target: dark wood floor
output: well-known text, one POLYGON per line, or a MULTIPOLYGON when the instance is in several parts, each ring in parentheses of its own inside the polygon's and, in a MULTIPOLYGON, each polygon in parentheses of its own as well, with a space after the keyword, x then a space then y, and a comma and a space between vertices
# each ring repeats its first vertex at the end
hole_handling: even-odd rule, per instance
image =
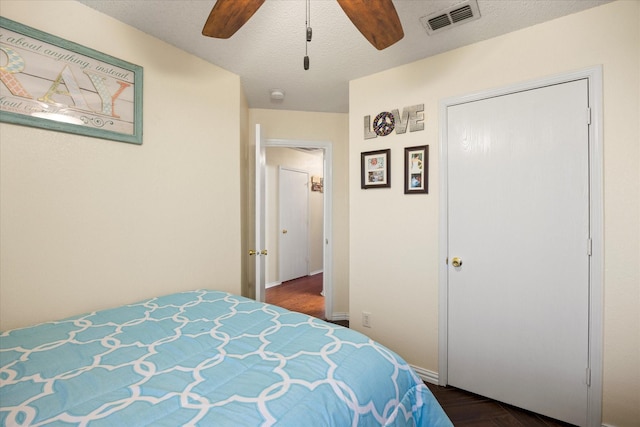
POLYGON ((426 383, 453 423, 457 427, 494 427, 573 427, 573 425, 559 421, 527 411, 471 393, 450 386, 444 387, 426 383))
MULTIPOLYGON (((507 405, 493 400, 451 387, 442 387, 426 383, 453 423, 457 427, 567 427, 571 425, 507 405)), ((290 310, 303 313, 325 320, 324 298, 321 294, 322 290, 322 273, 289 281, 266 290, 266 302, 286 308, 290 310)), ((344 326, 349 327, 348 321, 337 321, 344 326)))
POLYGON ((265 297, 267 303, 277 305, 293 311, 304 313, 321 319, 325 319, 325 313, 324 296, 320 295, 322 291, 323 273, 307 276, 285 282, 280 285, 266 289, 265 297))
POLYGON ((319 273, 311 276, 307 276, 292 280, 266 290, 265 295, 266 302, 286 308, 290 310, 303 313, 324 320, 349 328, 349 320, 339 320, 337 321, 327 320, 325 316, 325 302, 324 297, 321 293, 323 288, 323 274, 319 273))

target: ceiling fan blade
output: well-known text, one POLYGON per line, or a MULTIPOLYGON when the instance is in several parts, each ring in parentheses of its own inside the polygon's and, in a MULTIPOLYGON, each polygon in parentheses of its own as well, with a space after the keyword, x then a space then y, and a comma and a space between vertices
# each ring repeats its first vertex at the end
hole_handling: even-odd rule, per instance
POLYGON ((373 46, 380 50, 382 50, 392 45, 404 37, 404 32, 395 8, 391 0, 338 0, 339 4, 345 13, 356 27, 373 46))
POLYGON ((226 39, 230 37, 244 25, 254 14, 266 0, 217 0, 202 30, 202 34, 210 37, 226 39))

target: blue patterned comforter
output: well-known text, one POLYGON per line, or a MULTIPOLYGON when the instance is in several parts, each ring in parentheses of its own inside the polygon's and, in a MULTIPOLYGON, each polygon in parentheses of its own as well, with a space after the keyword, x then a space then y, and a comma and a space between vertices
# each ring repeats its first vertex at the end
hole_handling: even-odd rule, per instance
POLYGON ((271 426, 451 426, 450 422, 428 389, 405 362, 395 353, 357 332, 301 314, 218 291, 199 290, 156 298, 135 304, 26 328, 8 331, 0 334, 0 426, 71 425, 108 426, 271 426))

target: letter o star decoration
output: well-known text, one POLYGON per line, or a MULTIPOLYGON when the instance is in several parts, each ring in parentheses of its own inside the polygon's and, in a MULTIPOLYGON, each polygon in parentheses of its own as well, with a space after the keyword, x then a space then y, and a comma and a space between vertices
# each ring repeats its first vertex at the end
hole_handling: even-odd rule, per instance
POLYGON ((395 119, 393 114, 389 112, 380 112, 375 118, 373 124, 373 129, 375 133, 379 136, 385 136, 390 134, 394 130, 395 126, 395 119))

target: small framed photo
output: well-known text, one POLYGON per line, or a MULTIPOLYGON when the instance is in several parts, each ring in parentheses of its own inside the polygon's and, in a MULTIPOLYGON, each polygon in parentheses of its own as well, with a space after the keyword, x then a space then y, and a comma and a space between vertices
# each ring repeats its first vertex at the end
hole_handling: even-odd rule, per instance
POLYGON ((407 147, 405 149, 404 174, 404 194, 428 194, 428 145, 421 146, 407 147))
POLYGON ((390 149, 382 150, 366 152, 361 152, 361 189, 380 188, 388 188, 391 186, 390 177, 390 149))
POLYGON ((311 191, 318 192, 323 192, 323 178, 318 176, 312 176, 311 179, 311 191))

